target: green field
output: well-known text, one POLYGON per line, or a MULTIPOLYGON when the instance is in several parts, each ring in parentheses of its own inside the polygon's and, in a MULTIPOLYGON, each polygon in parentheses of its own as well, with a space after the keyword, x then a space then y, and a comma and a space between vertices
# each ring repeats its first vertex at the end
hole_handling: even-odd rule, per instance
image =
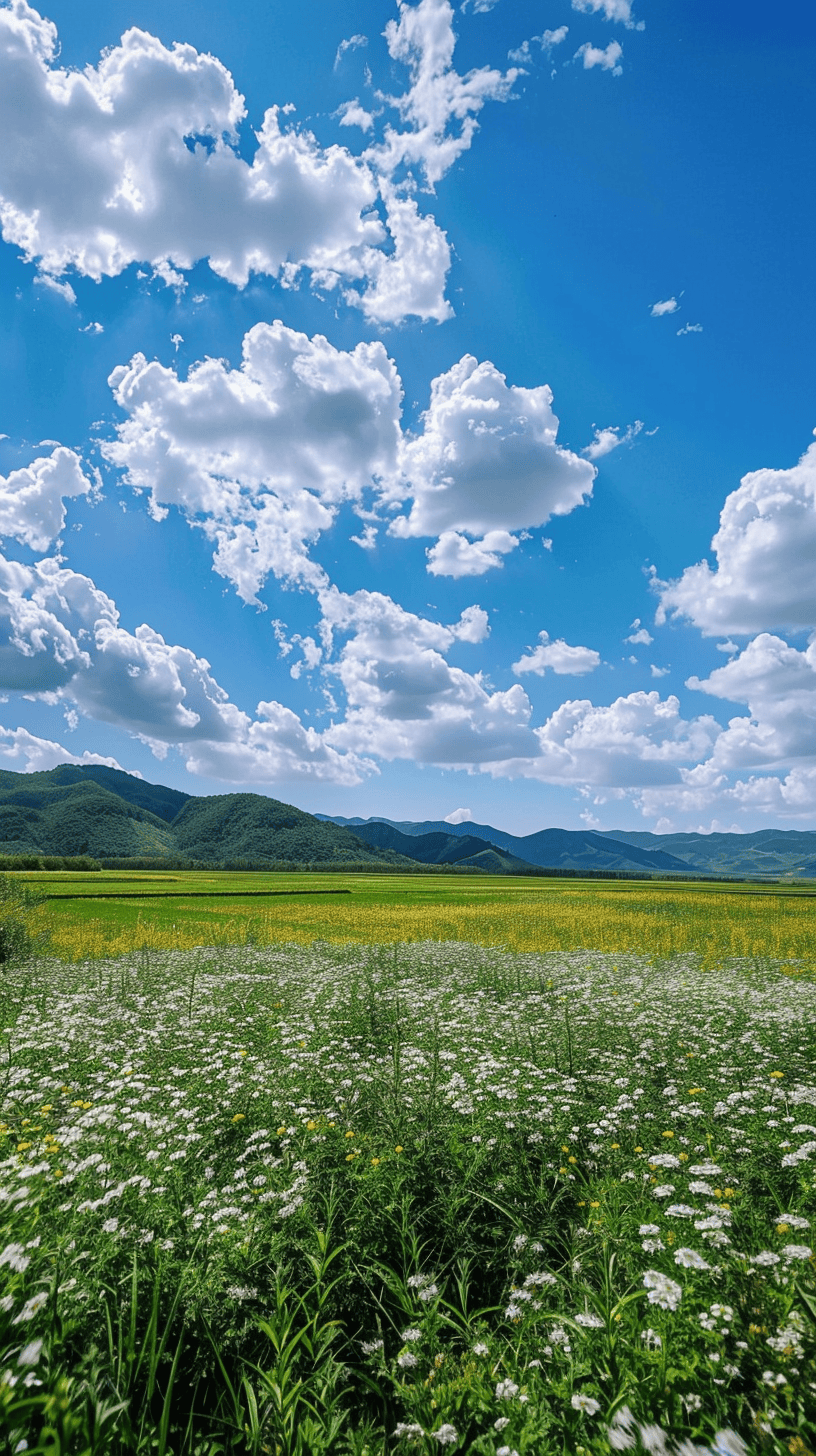
POLYGON ((54 952, 67 958, 120 954, 145 945, 158 949, 187 949, 201 944, 352 943, 378 944, 424 940, 456 940, 522 951, 593 949, 612 952, 647 950, 656 957, 695 952, 709 965, 725 957, 771 957, 798 974, 811 975, 816 964, 816 898, 813 886, 767 886, 440 875, 253 874, 194 872, 163 873, 107 871, 76 876, 46 872, 18 877, 51 897, 41 914, 52 931, 54 952))
POLYGON ((51 1456, 429 1456, 443 1450, 486 1456, 601 1456, 624 1449, 664 1456, 809 1456, 816 1448, 816 986, 812 985, 814 899, 740 887, 425 877, 161 875, 30 876, 51 898, 34 916, 50 923, 53 953, 3 966, 0 1132, 0 1450, 51 1456))

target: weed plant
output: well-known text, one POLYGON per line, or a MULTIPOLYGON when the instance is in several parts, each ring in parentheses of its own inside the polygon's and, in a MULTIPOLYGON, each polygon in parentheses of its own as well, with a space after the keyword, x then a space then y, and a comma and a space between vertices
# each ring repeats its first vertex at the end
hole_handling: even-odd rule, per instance
POLYGON ((140 954, 79 965, 50 960, 7 971, 1 988, 4 1055, 0 1333, 0 1429, 8 1452, 216 1456, 220 1453, 475 1453, 488 1456, 645 1450, 670 1456, 806 1453, 816 1449, 816 1288, 811 1226, 816 1211, 816 987, 750 959, 705 972, 699 958, 505 953, 453 942, 379 948, 312 946, 140 954))

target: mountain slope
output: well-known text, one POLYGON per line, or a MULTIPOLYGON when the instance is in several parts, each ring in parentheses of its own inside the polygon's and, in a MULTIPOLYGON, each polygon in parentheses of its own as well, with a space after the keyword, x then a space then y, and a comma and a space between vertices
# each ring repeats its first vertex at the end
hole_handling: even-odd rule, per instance
POLYGON ((69 856, 87 854, 96 858, 157 855, 164 856, 172 852, 172 832, 166 822, 151 812, 129 802, 90 779, 61 783, 46 773, 21 775, 4 772, 0 775, 0 853, 13 855, 27 853, 69 856))
POLYGON ((434 834, 457 837, 475 837, 527 864, 545 868, 659 873, 663 872, 690 873, 693 867, 687 860, 660 848, 644 849, 634 844, 613 843, 610 839, 590 831, 573 831, 551 828, 526 836, 515 836, 490 826, 467 821, 455 826, 442 821, 403 822, 383 820, 362 821, 334 819, 360 836, 371 825, 386 825, 409 839, 434 834))
POLYGON ((349 831, 332 823, 323 822, 293 806, 259 795, 241 793, 188 799, 171 826, 176 850, 185 857, 216 862, 243 860, 255 862, 282 860, 304 863, 346 863, 368 861, 374 864, 390 857, 364 843, 349 831))
POLYGON ((357 826, 353 833, 368 844, 389 849, 425 864, 457 864, 480 868, 490 867, 491 872, 513 873, 530 870, 533 866, 473 835, 458 836, 448 833, 436 832, 410 837, 387 823, 374 821, 357 826))

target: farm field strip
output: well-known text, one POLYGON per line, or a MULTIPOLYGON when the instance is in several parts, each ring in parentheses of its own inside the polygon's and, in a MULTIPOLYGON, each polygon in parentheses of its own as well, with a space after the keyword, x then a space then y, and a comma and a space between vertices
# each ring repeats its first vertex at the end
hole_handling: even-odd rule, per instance
MULTIPOLYGON (((768 957, 787 966, 789 973, 807 977, 816 973, 816 905, 807 894, 754 887, 741 892, 704 885, 447 876, 281 875, 236 877, 202 874, 138 879, 138 896, 130 898, 137 882, 123 874, 114 882, 106 874, 104 886, 121 891, 121 898, 103 899, 82 881, 76 899, 51 900, 41 911, 42 922, 51 928, 53 952, 70 960, 128 953, 144 945, 157 950, 181 950, 204 944, 354 943, 378 944, 424 940, 465 941, 519 951, 572 951, 582 949, 627 953, 650 947, 657 957, 698 952, 709 966, 726 957, 768 957), (248 885, 268 891, 274 904, 246 894, 248 885), (281 888, 310 894, 272 895, 281 888)), ((55 895, 73 893, 76 879, 33 874, 25 881, 55 895)))
POLYGON ((151 1450, 160 1429, 168 1451, 392 1453, 462 1451, 480 1456, 643 1449, 669 1456, 744 1456, 748 1450, 802 1455, 816 1446, 816 1285, 812 1234, 816 1209, 816 988, 769 960, 730 960, 709 975, 697 955, 521 954, 440 941, 391 946, 269 946, 135 955, 78 964, 49 960, 7 973, 0 991, 8 1051, 2 1122, 5 1296, 0 1303, 0 1413, 10 1440, 35 1446, 45 1420, 108 1410, 96 1451, 151 1450), (276 1400, 285 1378, 291 1403, 276 1400))

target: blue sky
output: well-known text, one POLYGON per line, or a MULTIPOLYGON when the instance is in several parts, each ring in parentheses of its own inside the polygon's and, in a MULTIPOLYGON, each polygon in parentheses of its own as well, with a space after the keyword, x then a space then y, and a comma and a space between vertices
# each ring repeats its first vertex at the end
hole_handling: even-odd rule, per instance
POLYGON ((810 5, 637 0, 526 0, 244 4, 239 12, 181 0, 51 4, 43 11, 14 0, 0 5, 0 277, 4 324, 0 349, 0 766, 22 771, 101 760, 198 794, 254 789, 319 812, 411 818, 472 817, 522 834, 547 826, 690 830, 816 827, 816 312, 813 268, 816 15, 810 5))

